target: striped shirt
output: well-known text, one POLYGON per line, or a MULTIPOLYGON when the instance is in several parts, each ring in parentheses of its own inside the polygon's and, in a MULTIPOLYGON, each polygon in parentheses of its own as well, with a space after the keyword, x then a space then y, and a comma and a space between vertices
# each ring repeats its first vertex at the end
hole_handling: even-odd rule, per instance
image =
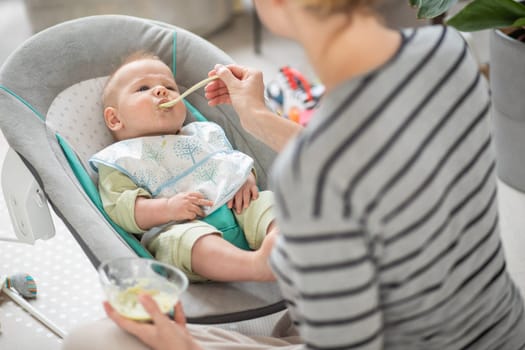
POLYGON ((277 218, 281 233, 270 259, 292 316, 307 347, 314 349, 423 349, 427 350, 464 349, 525 349, 525 322, 523 302, 519 292, 508 275, 499 234, 495 166, 488 122, 490 98, 486 82, 479 74, 477 66, 461 36, 453 28, 433 27, 403 30, 403 43, 395 56, 377 70, 346 82, 324 97, 323 103, 310 124, 282 153, 274 166, 272 184, 276 196, 277 218))

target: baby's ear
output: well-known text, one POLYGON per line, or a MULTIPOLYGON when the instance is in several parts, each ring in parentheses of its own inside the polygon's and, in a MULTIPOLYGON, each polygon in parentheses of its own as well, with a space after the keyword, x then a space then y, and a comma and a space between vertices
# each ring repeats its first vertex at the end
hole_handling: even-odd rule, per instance
POLYGON ((116 131, 122 128, 122 123, 118 115, 116 108, 112 107, 106 107, 104 110, 104 119, 107 126, 111 131, 116 131))

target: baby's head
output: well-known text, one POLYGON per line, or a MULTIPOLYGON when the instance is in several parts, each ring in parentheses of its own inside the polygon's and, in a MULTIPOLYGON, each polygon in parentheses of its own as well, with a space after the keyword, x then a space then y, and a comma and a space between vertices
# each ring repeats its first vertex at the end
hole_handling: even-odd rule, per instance
POLYGON ((122 140, 136 137, 171 134, 178 133, 183 124, 187 112, 184 103, 178 103, 173 107, 165 109, 158 107, 163 103, 174 99, 179 96, 179 91, 170 68, 156 56, 150 53, 140 52, 129 56, 124 62, 109 78, 103 91, 104 121, 116 140, 122 140))

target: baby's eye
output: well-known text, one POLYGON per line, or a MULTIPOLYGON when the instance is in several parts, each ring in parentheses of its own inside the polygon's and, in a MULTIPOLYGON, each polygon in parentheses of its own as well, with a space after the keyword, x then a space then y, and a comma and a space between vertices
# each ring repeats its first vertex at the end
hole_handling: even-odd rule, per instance
POLYGON ((145 85, 141 86, 136 90, 139 92, 145 91, 149 90, 149 86, 145 85))
POLYGON ((175 87, 171 86, 167 86, 166 89, 173 91, 177 91, 175 87))

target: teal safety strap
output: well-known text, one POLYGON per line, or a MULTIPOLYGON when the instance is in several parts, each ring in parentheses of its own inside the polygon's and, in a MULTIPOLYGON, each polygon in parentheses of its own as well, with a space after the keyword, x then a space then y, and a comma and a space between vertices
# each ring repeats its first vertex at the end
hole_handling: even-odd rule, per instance
POLYGON ((222 232, 224 239, 241 249, 246 250, 251 250, 244 234, 235 217, 232 212, 232 210, 228 208, 226 204, 217 209, 212 213, 201 220, 213 226, 222 232))
POLYGON ((9 94, 14 97, 29 108, 37 117, 43 121, 45 121, 45 117, 42 115, 28 102, 14 92, 6 87, 2 85, 0 85, 0 89, 3 90, 9 94))
POLYGON ((195 118, 198 121, 207 121, 207 118, 196 108, 188 101, 185 99, 183 99, 183 101, 186 107, 195 118))
POLYGON ((56 137, 70 166, 85 192, 100 212, 116 231, 134 251, 138 256, 146 258, 153 258, 149 251, 143 247, 135 237, 116 224, 107 214, 103 208, 103 205, 97 188, 91 179, 75 153, 71 148, 65 139, 61 137, 57 132, 56 137))

